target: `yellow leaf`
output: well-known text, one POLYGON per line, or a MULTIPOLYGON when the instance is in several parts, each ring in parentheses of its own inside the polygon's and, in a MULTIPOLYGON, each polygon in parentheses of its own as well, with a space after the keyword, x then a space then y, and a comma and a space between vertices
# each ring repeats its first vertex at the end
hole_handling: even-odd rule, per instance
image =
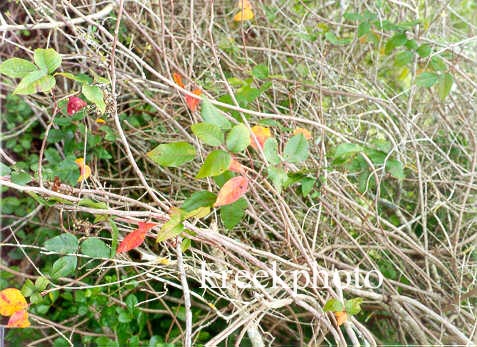
POLYGON ((87 165, 85 164, 84 159, 85 158, 77 158, 75 161, 75 162, 78 166, 80 169, 80 177, 78 178, 78 182, 85 180, 90 177, 91 173, 91 168, 87 165))
POLYGON ((210 213, 210 207, 206 206, 207 207, 200 207, 188 213, 184 216, 184 219, 187 219, 193 217, 200 219, 206 216, 210 213))
POLYGON ((170 264, 170 260, 168 258, 162 257, 160 258, 158 258, 157 261, 159 264, 164 265, 168 265, 170 264))
POLYGON ((259 126, 255 126, 251 128, 253 134, 250 139, 251 146, 256 150, 258 150, 254 136, 255 137, 256 137, 258 143, 261 149, 262 147, 262 150, 267 139, 271 137, 271 133, 270 129, 265 127, 259 126))
POLYGON ((104 124, 107 122, 105 120, 101 118, 97 118, 96 121, 96 123, 100 124, 104 124))
POLYGON ((254 18, 254 14, 252 10, 253 9, 245 8, 242 10, 233 17, 233 20, 236 22, 246 21, 250 20, 254 18))
POLYGON ((250 20, 254 18, 254 14, 253 12, 251 3, 247 0, 239 0, 236 7, 240 10, 240 12, 236 14, 233 18, 234 21, 238 22, 250 20))
POLYGON ((16 312, 26 309, 28 306, 26 300, 21 291, 15 288, 6 288, 0 292, 0 315, 5 316, 10 316, 16 312))
POLYGON ((294 132, 293 131, 293 135, 302 134, 305 138, 306 140, 310 140, 312 137, 311 133, 307 129, 301 128, 296 128, 294 132))

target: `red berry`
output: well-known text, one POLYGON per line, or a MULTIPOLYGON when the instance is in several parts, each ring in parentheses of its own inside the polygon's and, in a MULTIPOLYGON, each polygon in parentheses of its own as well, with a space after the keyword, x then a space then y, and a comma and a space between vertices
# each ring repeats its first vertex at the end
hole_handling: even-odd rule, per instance
POLYGON ((69 115, 73 115, 74 114, 86 106, 87 106, 87 103, 79 97, 73 96, 69 98, 69 99, 67 107, 67 112, 69 115))

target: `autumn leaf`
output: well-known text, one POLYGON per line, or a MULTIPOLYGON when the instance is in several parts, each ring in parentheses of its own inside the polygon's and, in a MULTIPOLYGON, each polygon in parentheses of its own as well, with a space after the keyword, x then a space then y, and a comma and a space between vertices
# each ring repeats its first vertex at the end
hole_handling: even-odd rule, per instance
MULTIPOLYGON (((197 97, 193 97, 189 95, 185 95, 185 101, 189 109, 193 112, 195 111, 200 103, 201 99, 197 97)), ((198 96, 200 96, 202 93, 203 92, 199 89, 195 89, 191 92, 194 94, 198 96)))
POLYGON ((230 170, 230 171, 242 174, 245 172, 244 168, 237 160, 233 159, 232 159, 229 166, 228 170, 230 170))
POLYGON ((28 305, 25 298, 21 292, 21 291, 15 288, 6 288, 0 292, 0 315, 5 316, 10 316, 16 312, 22 310, 27 309, 28 305))
POLYGON ((72 115, 79 111, 83 108, 87 106, 87 103, 79 97, 73 96, 69 98, 67 106, 67 113, 70 115, 72 115))
POLYGON ((344 311, 337 311, 339 312, 334 312, 335 317, 337 322, 337 325, 340 326, 347 321, 347 313, 344 311))
POLYGON ((138 229, 133 231, 125 237, 118 247, 116 253, 126 252, 137 247, 143 243, 147 232, 157 225, 157 223, 143 222, 138 222, 138 229))
POLYGON ((239 10, 239 12, 233 17, 233 21, 237 22, 246 21, 250 20, 254 18, 254 15, 251 4, 248 0, 238 0, 236 6, 239 10))
POLYGON ((106 122, 105 120, 101 118, 97 118, 95 122, 98 124, 105 124, 106 122))
POLYGON ((87 165, 85 164, 84 159, 85 158, 77 158, 75 161, 75 162, 78 166, 80 169, 80 177, 78 178, 78 182, 85 180, 90 177, 91 173, 91 168, 87 165))
POLYGON ((271 133, 270 129, 265 127, 259 126, 255 126, 251 128, 253 134, 251 136, 250 143, 252 147, 256 150, 258 150, 257 144, 255 140, 255 137, 261 149, 263 149, 266 140, 272 136, 271 133))
POLYGON ((236 201, 240 198, 246 193, 249 181, 247 177, 242 176, 238 176, 231 179, 225 183, 219 192, 214 207, 224 206, 232 203, 236 201))
POLYGON ((182 76, 179 73, 175 72, 173 74, 173 79, 177 85, 181 87, 181 88, 185 88, 185 86, 182 80, 182 76))
POLYGON ((311 133, 307 129, 301 128, 299 127, 294 130, 293 135, 302 134, 305 138, 306 140, 310 140, 312 137, 311 133))
POLYGON ((26 310, 21 310, 14 312, 12 316, 9 318, 7 326, 9 328, 26 328, 30 326, 30 323, 28 319, 28 314, 26 310))

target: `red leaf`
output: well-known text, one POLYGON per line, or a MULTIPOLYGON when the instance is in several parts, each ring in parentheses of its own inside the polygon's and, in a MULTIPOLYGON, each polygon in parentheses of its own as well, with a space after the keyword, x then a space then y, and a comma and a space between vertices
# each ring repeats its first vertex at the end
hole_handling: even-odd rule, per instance
POLYGON ((244 169, 244 168, 237 160, 233 159, 231 161, 228 169, 233 172, 234 172, 238 173, 243 174, 245 170, 244 169))
POLYGON ((17 311, 9 318, 8 322, 7 327, 12 328, 25 328, 30 326, 30 323, 28 319, 28 314, 26 310, 19 310, 21 311, 17 311))
POLYGON ((118 247, 116 253, 126 252, 137 247, 143 243, 147 232, 157 225, 157 223, 138 222, 138 229, 133 231, 125 237, 118 247))
POLYGON ((87 106, 87 103, 83 100, 78 97, 74 96, 72 96, 71 98, 70 96, 67 106, 67 112, 69 115, 73 115, 74 114, 83 108, 87 106))
MULTIPOLYGON (((200 98, 193 97, 189 95, 185 95, 185 100, 188 107, 193 113, 197 108, 200 103, 200 98)), ((198 96, 200 96, 202 93, 203 92, 199 89, 195 89, 191 92, 194 94, 198 96)))
POLYGON ((226 182, 219 192, 217 199, 213 207, 217 207, 230 204, 236 201, 246 193, 249 181, 247 177, 242 176, 238 176, 233 178, 226 182))

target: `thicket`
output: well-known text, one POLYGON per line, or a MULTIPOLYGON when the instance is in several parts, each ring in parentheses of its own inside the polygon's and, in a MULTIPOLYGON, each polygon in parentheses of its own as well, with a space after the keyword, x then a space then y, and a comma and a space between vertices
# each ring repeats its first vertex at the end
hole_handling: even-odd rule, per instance
POLYGON ((0 313, 7 328, 5 338, 11 346, 215 346, 471 344, 476 343, 477 221, 476 1, 378 1, 324 2, 311 0, 173 1, 151 0, 105 1, 21 0, 0 2, 1 217, 0 313), (319 272, 318 285, 323 285, 323 273, 351 272, 362 285, 367 273, 371 287, 340 286, 333 282, 328 288, 315 288, 305 280, 319 272), (246 289, 233 278, 239 271, 263 275, 246 289), (230 275, 213 279, 203 288, 203 270, 230 275))

